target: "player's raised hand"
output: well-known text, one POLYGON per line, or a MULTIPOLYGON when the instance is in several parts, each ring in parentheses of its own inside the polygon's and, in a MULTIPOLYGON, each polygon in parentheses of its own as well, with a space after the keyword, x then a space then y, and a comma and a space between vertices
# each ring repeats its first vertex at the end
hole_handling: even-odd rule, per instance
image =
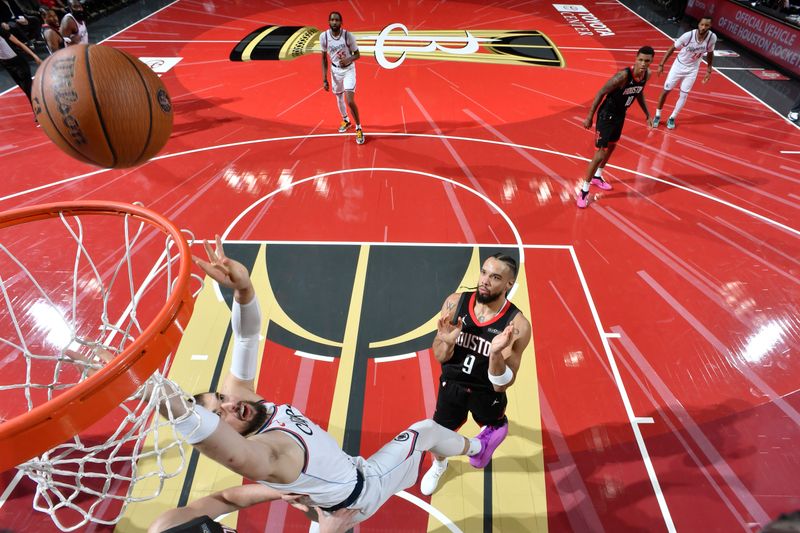
POLYGON ((440 317, 437 323, 437 338, 438 338, 449 345, 454 345, 460 334, 463 327, 463 318, 458 318, 455 324, 453 324, 453 314, 440 317))
POLYGON ((220 236, 216 235, 216 249, 212 248, 208 241, 204 241, 204 247, 208 258, 208 262, 196 256, 192 256, 195 263, 209 275, 213 279, 223 286, 236 290, 242 290, 247 289, 252 286, 248 270, 239 262, 225 256, 220 236))
POLYGON ((514 342, 515 338, 515 333, 513 325, 508 325, 503 331, 503 332, 493 338, 490 348, 490 354, 500 354, 514 342))

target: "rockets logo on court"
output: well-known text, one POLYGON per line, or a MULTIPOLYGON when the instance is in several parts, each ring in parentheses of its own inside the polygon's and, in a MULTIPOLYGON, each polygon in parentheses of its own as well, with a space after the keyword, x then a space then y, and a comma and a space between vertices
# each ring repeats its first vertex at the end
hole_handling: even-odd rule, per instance
POLYGON ((587 36, 596 35, 602 37, 611 36, 615 35, 613 31, 588 10, 585 6, 577 4, 553 4, 553 7, 562 15, 569 25, 573 27, 578 34, 582 36, 587 36))
MULTIPOLYGON (((362 54, 371 53, 379 65, 386 69, 395 69, 410 59, 438 60, 442 61, 525 66, 545 66, 564 67, 564 60, 555 44, 544 33, 534 30, 409 30, 403 23, 395 22, 378 31, 351 31, 362 54)), ((231 61, 270 60, 291 60, 304 55, 322 53, 320 41, 321 30, 308 26, 265 26, 252 32, 235 46, 230 55, 231 61)))

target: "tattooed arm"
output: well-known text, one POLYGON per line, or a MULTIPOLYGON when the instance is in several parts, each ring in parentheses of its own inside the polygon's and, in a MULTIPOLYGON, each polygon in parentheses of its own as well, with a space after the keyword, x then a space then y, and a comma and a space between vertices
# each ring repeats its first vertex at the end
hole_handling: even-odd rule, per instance
POLYGON ((432 349, 437 360, 441 363, 448 361, 453 356, 454 347, 462 328, 462 323, 461 319, 457 319, 456 325, 452 323, 460 297, 460 293, 453 293, 445 301, 443 305, 440 317, 437 323, 437 334, 433 342, 432 349))

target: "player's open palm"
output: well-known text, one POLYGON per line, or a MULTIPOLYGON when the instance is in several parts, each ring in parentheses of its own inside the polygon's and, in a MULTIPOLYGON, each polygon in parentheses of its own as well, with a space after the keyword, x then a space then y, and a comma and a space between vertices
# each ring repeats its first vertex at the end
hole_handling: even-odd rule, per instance
POLYGON ((225 256, 221 240, 218 234, 216 237, 216 249, 212 248, 208 241, 204 241, 204 247, 208 257, 208 261, 203 260, 193 255, 194 262, 209 275, 213 279, 223 286, 233 289, 247 289, 251 284, 248 269, 238 262, 225 256))
POLYGON ((461 332, 463 325, 463 319, 459 318, 454 325, 452 322, 453 316, 451 315, 439 317, 437 325, 437 336, 449 345, 454 345, 461 332))
POLYGON ((493 338, 490 348, 490 353, 501 353, 509 347, 514 342, 514 327, 510 325, 503 330, 503 332, 493 338))

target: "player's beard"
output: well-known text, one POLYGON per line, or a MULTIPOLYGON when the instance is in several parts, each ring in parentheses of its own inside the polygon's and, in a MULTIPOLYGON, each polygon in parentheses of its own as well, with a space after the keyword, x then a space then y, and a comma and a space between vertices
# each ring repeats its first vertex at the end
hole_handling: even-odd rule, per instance
POLYGON ((248 424, 240 433, 244 436, 248 436, 262 426, 268 417, 268 412, 264 403, 249 401, 244 401, 255 413, 252 420, 248 424))
POLYGON ((489 304, 499 300, 502 294, 502 290, 495 293, 489 293, 485 296, 480 293, 480 291, 476 291, 476 302, 483 304, 489 304))

